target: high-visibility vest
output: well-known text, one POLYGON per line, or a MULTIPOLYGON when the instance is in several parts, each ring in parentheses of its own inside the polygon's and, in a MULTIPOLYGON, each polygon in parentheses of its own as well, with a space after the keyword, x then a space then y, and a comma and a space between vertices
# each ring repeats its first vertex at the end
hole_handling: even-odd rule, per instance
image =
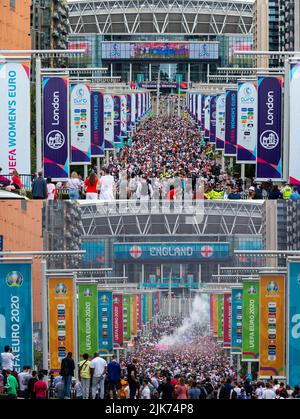
POLYGON ((292 192, 292 188, 289 186, 285 186, 282 191, 284 201, 285 200, 289 200, 291 196, 292 192))

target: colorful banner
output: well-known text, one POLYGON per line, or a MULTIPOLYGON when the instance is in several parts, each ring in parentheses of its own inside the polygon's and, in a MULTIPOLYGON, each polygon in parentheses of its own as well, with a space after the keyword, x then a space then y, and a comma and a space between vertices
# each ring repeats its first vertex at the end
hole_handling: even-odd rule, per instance
POLYGON ((114 97, 110 94, 105 93, 104 96, 104 146, 105 150, 110 150, 114 148, 114 97))
POLYGON ((112 354, 114 345, 113 344, 113 296, 112 291, 103 291, 98 291, 98 350, 99 354, 112 354))
POLYGON ((224 342, 223 341, 224 336, 223 333, 224 314, 224 304, 223 306, 224 300, 223 302, 224 297, 223 294, 218 294, 218 334, 218 341, 224 342))
POLYGON ((231 337, 231 354, 242 354, 242 318, 243 296, 243 288, 232 288, 232 314, 231 337))
POLYGON ((214 320, 213 303, 213 294, 210 294, 210 333, 212 337, 213 334, 214 324, 214 320))
POLYGON ((121 115, 121 100, 120 96, 116 95, 114 97, 114 143, 120 143, 121 141, 121 119, 120 121, 121 115))
POLYGON ((300 262, 294 261, 288 261, 288 280, 287 293, 288 297, 287 302, 288 306, 287 309, 288 317, 287 322, 288 326, 287 335, 287 381, 292 389, 296 385, 300 385, 300 360, 299 356, 300 350, 300 262))
POLYGON ((201 126, 201 131, 204 131, 205 121, 205 102, 206 98, 205 95, 202 95, 201 98, 201 123, 200 128, 201 126))
POLYGON ((129 93, 127 96, 127 106, 126 110, 127 126, 127 132, 128 134, 131 130, 131 110, 132 112, 131 99, 132 97, 129 93))
POLYGON ((197 94, 197 121, 200 128, 201 126, 202 110, 202 96, 201 94, 197 94))
POLYGON ((123 348, 123 342, 124 337, 123 332, 123 298, 122 294, 113 293, 113 345, 113 349, 120 348, 118 349, 123 348))
POLYGON ((142 314, 143 316, 142 298, 142 294, 140 293, 138 294, 137 295, 137 310, 136 308, 137 314, 137 330, 140 331, 142 330, 143 326, 143 321, 142 314))
POLYGON ((147 295, 147 318, 148 320, 152 320, 153 313, 152 312, 152 292, 148 292, 147 295))
POLYGON ((72 164, 91 164, 91 95, 90 86, 86 84, 80 83, 78 84, 72 84, 71 87, 70 101, 71 103, 70 107, 71 119, 71 160, 72 164))
POLYGON ((140 121, 142 116, 142 93, 137 93, 137 121, 140 121))
POLYGON ((123 295, 123 331, 124 341, 128 341, 127 342, 131 340, 131 296, 129 295, 123 295))
POLYGON ((133 129, 136 123, 136 94, 134 93, 132 94, 131 95, 131 130, 133 129))
POLYGON ((232 89, 228 89, 226 91, 226 95, 225 126, 225 140, 224 155, 229 157, 236 156, 237 150, 237 90, 232 89))
POLYGON ((145 291, 142 295, 142 319, 143 325, 145 325, 149 319, 148 320, 147 303, 147 294, 145 291))
POLYGON ((211 96, 210 105, 210 131, 209 142, 215 144, 216 138, 216 96, 211 96))
POLYGON ((223 309, 224 314, 223 327, 223 334, 224 340, 223 347, 226 348, 231 348, 231 318, 232 310, 231 297, 231 293, 225 293, 223 297, 223 303, 224 311, 223 309))
POLYGON ((61 362, 66 356, 68 352, 74 353, 74 301, 73 278, 48 278, 49 318, 49 342, 50 364, 50 369, 57 373, 59 373, 61 366, 61 362))
POLYGON ((213 334, 214 337, 218 337, 218 295, 214 293, 213 298, 213 334))
POLYGON ((285 275, 262 275, 260 279, 260 358, 259 371, 260 377, 285 377, 285 275))
POLYGON ((91 356, 98 351, 98 307, 97 284, 82 284, 78 286, 78 322, 79 352, 79 356, 82 357, 86 352, 91 356))
POLYGON ((204 137, 209 140, 210 138, 210 105, 211 97, 209 96, 205 96, 204 115, 204 137))
POLYGON ((33 347, 32 306, 32 270, 31 263, 0 263, 0 341, 1 353, 6 345, 11 348, 15 357, 13 364, 15 371, 21 373, 24 365, 28 365, 33 366, 33 347))
POLYGON ((44 177, 56 180, 67 180, 69 177, 69 127, 68 106, 69 98, 68 77, 53 77, 43 77, 43 98, 44 130, 44 177))
POLYGON ((131 295, 131 334, 134 337, 138 336, 137 335, 137 296, 138 295, 135 294, 131 295))
POLYGON ((245 281, 243 284, 243 312, 242 319, 243 317, 242 342, 242 361, 259 361, 259 281, 254 280, 252 281, 245 281))
POLYGON ((1 143, 0 166, 4 175, 12 174, 13 170, 17 170, 21 174, 31 175, 30 116, 30 105, 31 101, 30 92, 30 70, 29 63, 8 62, 6 63, 0 63, 0 121, 1 143))
POLYGON ((255 164, 257 155, 257 135, 258 113, 258 102, 257 81, 238 82, 238 102, 237 137, 237 163, 255 164))
POLYGON ((258 77, 258 129, 257 154, 256 177, 260 179, 268 179, 277 180, 282 178, 282 90, 283 80, 282 76, 266 77, 258 77))
POLYGON ((224 150, 225 138, 225 108, 226 98, 225 94, 221 94, 216 97, 216 150, 224 150))
POLYGON ((126 137, 127 135, 127 96, 123 95, 121 95, 120 98, 120 103, 121 107, 120 114, 121 132, 121 137, 126 137))
POLYGON ((290 110, 289 114, 290 122, 289 153, 289 183, 293 185, 300 185, 300 167, 299 163, 300 147, 299 137, 300 127, 300 105, 299 101, 300 81, 300 64, 293 63, 290 67, 290 89, 289 93, 290 103, 290 110))
POLYGON ((104 110, 103 109, 104 105, 103 100, 103 96, 100 92, 92 91, 91 96, 91 157, 105 157, 104 146, 104 118, 103 114, 104 110))

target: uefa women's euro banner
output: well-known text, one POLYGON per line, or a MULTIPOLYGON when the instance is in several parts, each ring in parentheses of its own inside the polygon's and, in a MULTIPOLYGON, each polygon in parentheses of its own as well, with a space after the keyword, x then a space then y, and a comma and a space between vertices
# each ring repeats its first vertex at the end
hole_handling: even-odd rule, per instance
POLYGON ((292 63, 290 69, 290 90, 289 94, 290 102, 290 110, 289 114, 290 122, 289 154, 289 180, 290 184, 296 185, 300 185, 300 166, 299 162, 300 148, 299 136, 300 130, 300 104, 299 100, 300 82, 300 63, 292 63))
POLYGON ((226 89, 226 100, 225 107, 226 105, 225 118, 225 138, 224 155, 228 157, 235 157, 237 152, 237 90, 233 89, 226 89))
POLYGON ((121 137, 126 137, 127 135, 127 96, 125 95, 121 95, 120 98, 120 107, 121 105, 120 114, 120 118, 121 130, 121 134, 120 132, 121 137))
POLYGON ((121 124, 120 120, 121 116, 121 100, 119 95, 115 95, 114 98, 114 143, 116 144, 121 142, 121 124))
POLYGON ((127 96, 127 109, 126 113, 127 123, 127 132, 130 132, 131 130, 131 110, 132 112, 131 99, 132 97, 129 93, 127 96))
POLYGON ((82 284, 78 286, 78 318, 79 352, 79 356, 82 357, 86 353, 92 355, 98 351, 98 305, 97 284, 82 284))
POLYGON ((260 372, 259 377, 285 377, 285 276, 276 274, 267 274, 261 276, 260 281, 260 361, 259 368, 260 372))
POLYGON ((132 94, 131 95, 131 130, 133 129, 136 123, 136 94, 134 93, 132 94))
POLYGON ((92 91, 91 96, 91 157, 105 157, 104 146, 104 118, 103 109, 104 105, 103 100, 103 94, 97 91, 92 91))
POLYGON ((257 155, 257 135, 258 113, 258 102, 257 81, 238 82, 238 111, 237 134, 237 163, 242 163, 255 164, 257 155))
POLYGON ((74 299, 73 278, 58 278, 52 277, 48 279, 48 295, 49 301, 48 305, 49 309, 49 342, 50 364, 50 369, 57 373, 59 373, 61 365, 61 361, 65 358, 68 352, 74 353, 74 299))
POLYGON ((68 94, 69 85, 68 78, 63 76, 59 77, 54 76, 50 77, 43 77, 43 93, 44 137, 44 177, 56 180, 65 180, 69 178, 69 133, 68 100, 69 92, 68 94))
MULTIPOLYGON (((113 296, 112 291, 103 290, 98 292, 98 337, 99 341, 98 342, 99 354, 109 354, 113 353, 113 296)), ((117 326, 119 327, 119 323, 117 326)))
POLYGON ((71 164, 81 164, 83 165, 91 163, 91 95, 90 86, 83 83, 71 85, 70 103, 71 125, 71 164))
POLYGON ((13 361, 13 365, 16 372, 21 372, 24 365, 33 365, 33 346, 32 311, 32 286, 31 263, 0 263, 0 346, 2 351, 6 345, 11 348, 15 357, 13 361))
POLYGON ((204 137, 209 140, 210 138, 210 107, 211 97, 209 96, 205 96, 204 115, 204 137))
POLYGON ((282 178, 282 88, 283 80, 282 76, 274 77, 263 76, 258 78, 258 128, 256 177, 259 179, 268 179, 277 180, 282 178))
POLYGON ((221 94, 216 97, 216 150, 224 150, 225 136, 225 101, 226 99, 225 94, 221 94))
POLYGON ((243 283, 243 312, 242 319, 243 317, 242 342, 242 361, 259 361, 259 295, 259 281, 254 280, 252 281, 248 280, 243 283))
POLYGON ((210 131, 209 142, 214 144, 216 140, 216 96, 211 96, 210 107, 210 131))
POLYGON ((197 122, 200 128, 201 126, 202 110, 202 96, 199 92, 199 94, 197 94, 197 122))
POLYGON ((31 174, 31 158, 30 135, 30 69, 29 64, 14 62, 8 63, 0 63, 0 127, 1 136, 0 145, 1 149, 0 158, 0 166, 3 170, 3 174, 11 174, 13 170, 17 170, 20 174, 31 174))

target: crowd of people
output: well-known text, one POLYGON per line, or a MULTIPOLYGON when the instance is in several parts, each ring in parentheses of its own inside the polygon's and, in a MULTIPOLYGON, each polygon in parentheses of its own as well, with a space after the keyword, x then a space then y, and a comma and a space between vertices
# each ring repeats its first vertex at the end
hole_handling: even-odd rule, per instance
POLYGON ((236 368, 231 362, 230 358, 216 339, 210 336, 205 326, 194 324, 185 332, 180 341, 172 340, 168 343, 168 338, 174 336, 182 323, 182 318, 174 316, 161 316, 150 329, 139 336, 133 349, 122 359, 118 360, 114 354, 108 362, 96 352, 93 356, 84 354, 78 366, 78 379, 75 378, 75 363, 70 352, 62 361, 59 375, 55 376, 50 372, 50 378, 45 371, 32 371, 30 366, 24 366, 23 371, 19 374, 13 370, 13 354, 8 346, 1 355, 0 382, 0 396, 3 392, 9 398, 42 399, 50 398, 67 399, 133 399, 143 400, 156 399, 168 400, 199 399, 300 399, 300 390, 298 386, 293 388, 277 380, 257 381, 236 368))

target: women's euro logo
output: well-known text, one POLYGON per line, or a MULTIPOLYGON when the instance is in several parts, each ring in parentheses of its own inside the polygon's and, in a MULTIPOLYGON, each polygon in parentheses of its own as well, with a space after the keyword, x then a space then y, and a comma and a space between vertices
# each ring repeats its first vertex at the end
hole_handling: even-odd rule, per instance
POLYGON ((13 288, 11 287, 16 287, 18 288, 22 286, 23 282, 23 277, 21 273, 17 271, 13 271, 9 273, 6 278, 6 283, 8 287, 13 288))

